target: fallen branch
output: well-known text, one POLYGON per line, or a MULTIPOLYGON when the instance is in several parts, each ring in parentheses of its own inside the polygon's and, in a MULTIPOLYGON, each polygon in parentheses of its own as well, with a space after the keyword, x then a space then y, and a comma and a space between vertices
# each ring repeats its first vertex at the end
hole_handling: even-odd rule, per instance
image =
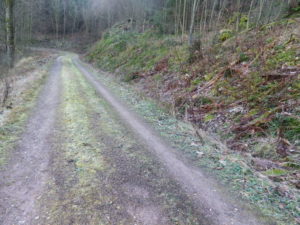
POLYGON ((200 92, 203 91, 208 88, 215 84, 218 80, 222 78, 227 70, 232 70, 232 67, 239 63, 239 60, 236 60, 217 74, 215 78, 210 81, 203 87, 199 90, 200 92))
POLYGON ((280 115, 287 116, 295 119, 300 120, 300 116, 294 115, 290 113, 286 112, 282 112, 284 113, 280 113, 280 115))

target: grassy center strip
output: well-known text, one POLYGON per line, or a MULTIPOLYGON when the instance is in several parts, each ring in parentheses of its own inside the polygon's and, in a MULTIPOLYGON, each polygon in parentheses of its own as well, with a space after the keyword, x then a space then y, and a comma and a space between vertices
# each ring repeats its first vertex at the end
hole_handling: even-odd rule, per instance
POLYGON ((59 110, 60 114, 59 122, 57 125, 59 131, 56 138, 56 151, 52 153, 51 168, 51 178, 49 181, 48 190, 41 202, 41 207, 44 212, 44 217, 39 220, 45 224, 86 224, 97 225, 106 224, 107 216, 106 218, 107 209, 114 201, 114 196, 105 194, 105 181, 102 174, 110 173, 110 167, 102 156, 101 152, 103 147, 102 143, 95 140, 89 128, 89 120, 85 104, 85 100, 82 96, 80 82, 78 82, 78 76, 73 71, 69 61, 66 57, 63 61, 62 75, 63 91, 62 103, 59 110))

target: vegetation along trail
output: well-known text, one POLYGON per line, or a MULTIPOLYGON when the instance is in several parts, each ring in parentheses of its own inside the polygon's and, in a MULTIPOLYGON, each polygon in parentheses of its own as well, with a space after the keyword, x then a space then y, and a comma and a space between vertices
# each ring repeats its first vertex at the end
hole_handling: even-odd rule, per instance
POLYGON ((12 158, 4 170, 0 172, 1 179, 0 188, 0 223, 4 225, 23 224, 33 225, 38 224, 141 224, 147 225, 178 224, 220 224, 224 225, 271 224, 229 197, 225 196, 220 188, 197 169, 190 166, 160 137, 140 118, 115 96, 96 78, 106 74, 98 74, 89 66, 81 62, 78 57, 72 54, 67 54, 58 58, 54 64, 35 108, 12 158))

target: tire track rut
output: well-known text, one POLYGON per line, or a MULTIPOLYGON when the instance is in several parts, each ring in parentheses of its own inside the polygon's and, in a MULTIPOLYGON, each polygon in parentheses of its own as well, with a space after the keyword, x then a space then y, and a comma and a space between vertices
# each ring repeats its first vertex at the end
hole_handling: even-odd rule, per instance
POLYGON ((60 87, 59 77, 62 65, 60 57, 55 62, 39 97, 35 108, 28 122, 24 132, 14 152, 14 155, 5 170, 0 173, 0 220, 0 224, 6 225, 27 224, 32 224, 35 219, 39 216, 35 206, 35 202, 40 196, 47 181, 48 173, 49 154, 52 150, 52 136, 55 131, 56 111, 59 105, 60 87))

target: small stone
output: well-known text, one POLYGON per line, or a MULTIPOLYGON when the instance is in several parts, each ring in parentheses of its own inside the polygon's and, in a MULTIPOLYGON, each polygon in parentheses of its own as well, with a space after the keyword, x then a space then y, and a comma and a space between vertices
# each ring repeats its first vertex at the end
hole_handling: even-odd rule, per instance
POLYGON ((193 142, 192 141, 191 146, 197 146, 195 147, 199 146, 195 143, 193 142))
POLYGON ((203 157, 204 153, 199 151, 197 151, 197 157, 199 158, 203 157))
POLYGON ((228 163, 224 160, 220 160, 219 163, 224 166, 228 165, 226 164, 228 163))

